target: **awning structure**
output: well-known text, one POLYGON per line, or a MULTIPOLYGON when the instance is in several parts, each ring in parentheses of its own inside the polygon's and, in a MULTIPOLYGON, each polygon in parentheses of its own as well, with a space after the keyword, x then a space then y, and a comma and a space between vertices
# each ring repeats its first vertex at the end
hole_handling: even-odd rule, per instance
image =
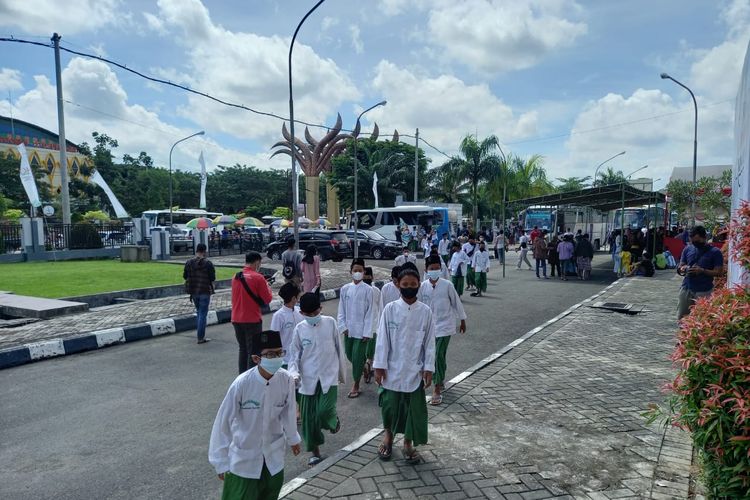
POLYGON ((542 206, 555 207, 568 205, 572 206, 589 207, 601 211, 607 211, 620 208, 637 207, 659 203, 665 203, 666 199, 665 195, 659 192, 645 191, 636 188, 626 182, 590 188, 574 191, 564 192, 517 200, 509 202, 512 206, 523 206, 524 208, 532 206, 542 206))

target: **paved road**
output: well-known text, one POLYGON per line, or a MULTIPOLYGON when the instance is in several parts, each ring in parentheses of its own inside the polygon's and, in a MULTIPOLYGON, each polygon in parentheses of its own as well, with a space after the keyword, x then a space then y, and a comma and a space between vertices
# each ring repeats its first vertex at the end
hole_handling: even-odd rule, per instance
MULTIPOLYGON (((37 363, 3 371, 0 376, 0 498, 44 498, 67 499, 92 498, 137 499, 216 498, 221 487, 206 459, 208 438, 215 412, 236 371, 236 344, 231 326, 219 325, 208 331, 214 342, 201 346, 194 345, 192 333, 184 333, 37 363)), ((498 268, 492 271, 489 282, 490 294, 481 300, 464 295, 470 333, 453 341, 449 355, 448 378, 453 376, 580 300, 594 294, 615 278, 610 272, 599 271, 592 282, 537 280, 532 272, 509 268, 503 281, 498 268)), ((325 445, 324 452, 336 451, 379 423, 374 387, 369 387, 359 400, 346 400, 346 390, 340 391, 339 407, 344 429, 325 445)), ((306 456, 288 459, 287 480, 306 468, 306 456)), ((335 315, 336 302, 325 302, 323 311, 335 315)), ((597 258, 604 265, 606 256, 597 258)))

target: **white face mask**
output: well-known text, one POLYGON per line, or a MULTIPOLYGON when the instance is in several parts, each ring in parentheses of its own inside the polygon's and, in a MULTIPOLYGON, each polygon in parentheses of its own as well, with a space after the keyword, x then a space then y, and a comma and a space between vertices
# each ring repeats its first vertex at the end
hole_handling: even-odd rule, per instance
POLYGON ((364 273, 360 272, 353 272, 352 275, 353 280, 356 281, 360 281, 363 279, 364 275, 364 273))
POLYGON ((435 281, 439 279, 441 275, 441 271, 439 270, 431 270, 427 271, 427 276, 428 276, 430 280, 435 281))

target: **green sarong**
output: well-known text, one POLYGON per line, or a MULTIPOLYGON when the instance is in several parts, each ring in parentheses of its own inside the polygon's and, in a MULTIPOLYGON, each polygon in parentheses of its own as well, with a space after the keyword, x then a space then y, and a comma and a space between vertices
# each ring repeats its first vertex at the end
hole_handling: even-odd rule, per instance
POLYGON ((336 429, 337 423, 337 410, 336 406, 337 398, 337 386, 331 386, 327 393, 323 393, 320 382, 318 382, 314 395, 300 395, 301 433, 306 447, 306 451, 311 452, 317 447, 325 443, 325 439, 322 430, 327 430, 332 431, 336 429))
POLYGON ((446 356, 449 343, 452 336, 436 337, 436 348, 435 371, 433 378, 434 385, 442 385, 444 381, 447 365, 446 356))
POLYGON ((450 255, 443 255, 442 258, 443 262, 447 265, 446 266, 450 263, 450 255))
POLYGON ((230 472, 226 472, 224 476, 222 496, 222 500, 274 500, 278 499, 284 480, 284 471, 282 470, 272 477, 264 462, 260 479, 250 479, 235 475, 230 472))
MULTIPOLYGON (((295 391, 295 397, 298 407, 300 403, 300 398, 301 396, 299 392, 297 391, 295 391)), ((281 365, 283 369, 288 370, 288 364, 285 363, 281 365)))
POLYGON ((394 435, 399 433, 404 434, 405 439, 411 440, 414 447, 428 442, 428 419, 425 392, 422 383, 415 392, 407 393, 388 390, 381 387, 379 397, 379 403, 384 428, 390 430, 394 435))
POLYGON ((451 280, 458 295, 461 297, 464 291, 464 277, 462 276, 453 276, 452 275, 451 280))
POLYGON ((487 288, 487 273, 483 272, 478 272, 480 273, 476 273, 475 281, 476 285, 478 291, 485 292, 486 292, 487 288))
POLYGON ((470 287, 475 286, 475 272, 473 267, 469 265, 467 265, 467 269, 466 280, 467 286, 470 287))
POLYGON ((345 338, 345 353, 352 366, 352 371, 353 381, 356 382, 361 379, 366 358, 367 343, 363 342, 362 339, 358 339, 347 336, 345 338))
POLYGON ((373 335, 371 339, 366 343, 366 359, 371 360, 373 360, 375 354, 376 340, 377 335, 374 332, 373 335))

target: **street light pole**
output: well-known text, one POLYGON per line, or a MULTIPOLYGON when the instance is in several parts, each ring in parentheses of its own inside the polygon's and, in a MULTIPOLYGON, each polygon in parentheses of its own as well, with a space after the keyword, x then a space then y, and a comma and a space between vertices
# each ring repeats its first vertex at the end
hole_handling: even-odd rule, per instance
POLYGON ((290 143, 292 174, 293 220, 293 231, 295 243, 295 250, 299 250, 298 206, 299 202, 299 186, 296 162, 296 151, 295 140, 294 117, 293 88, 292 69, 292 54, 295 40, 301 27, 307 19, 325 0, 319 0, 305 15, 298 24, 294 32, 290 45, 288 56, 288 73, 290 128, 290 143))
POLYGON ((630 179, 631 176, 640 171, 647 168, 648 166, 648 164, 647 164, 643 166, 630 173, 630 174, 626 176, 626 180, 630 179))
POLYGON ((197 136, 206 134, 203 130, 183 138, 174 143, 171 148, 169 154, 169 200, 170 226, 169 228, 170 242, 172 237, 173 213, 173 193, 172 170, 172 154, 174 149, 178 144, 191 138, 197 136))
MULTIPOLYGON (((358 237, 358 176, 357 140, 357 135, 353 139, 354 142, 353 147, 353 158, 354 180, 354 219, 355 223, 354 228, 354 259, 358 258, 359 254, 358 237)), ((377 107, 386 105, 387 101, 384 100, 362 111, 357 118, 355 125, 355 130, 359 130, 359 123, 362 116, 369 111, 377 107)))
POLYGON ((592 184, 592 187, 595 187, 596 180, 598 175, 598 172, 601 167, 602 166, 613 159, 619 156, 626 154, 626 150, 621 152, 609 158, 598 165, 595 170, 595 173, 592 184))
POLYGON ((696 220, 696 202, 697 180, 697 129, 698 117, 697 102, 694 94, 691 89, 666 73, 661 73, 660 77, 663 79, 669 79, 689 92, 694 104, 694 132, 693 165, 693 187, 691 197, 692 225, 695 226, 696 220))

